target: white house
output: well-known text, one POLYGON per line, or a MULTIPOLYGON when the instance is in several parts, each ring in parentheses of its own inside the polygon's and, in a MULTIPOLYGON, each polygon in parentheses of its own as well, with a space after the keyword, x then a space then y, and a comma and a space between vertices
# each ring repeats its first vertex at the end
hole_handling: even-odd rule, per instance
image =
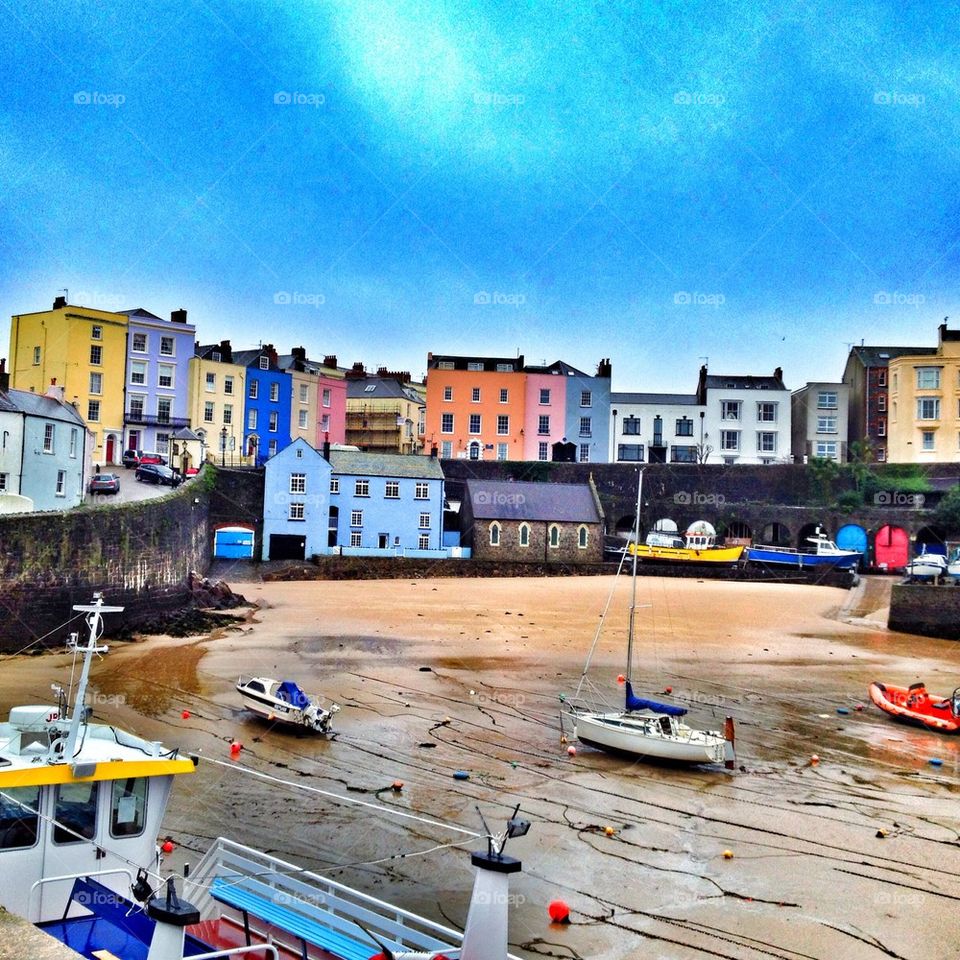
POLYGON ((694 394, 618 393, 610 394, 610 412, 611 462, 666 463, 700 463, 706 410, 694 394))

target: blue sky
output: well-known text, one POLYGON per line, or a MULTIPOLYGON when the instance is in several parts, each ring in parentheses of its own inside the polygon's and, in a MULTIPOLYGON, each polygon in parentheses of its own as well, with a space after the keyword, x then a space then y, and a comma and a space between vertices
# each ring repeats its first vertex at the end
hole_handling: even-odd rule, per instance
POLYGON ((267 3, 207 0, 97 4, 39 1, 18 5, 0 2, 0 351, 6 347, 9 314, 47 308, 63 287, 72 302, 112 309, 142 306, 161 314, 185 306, 203 341, 307 346, 310 354, 424 372, 426 352, 524 355, 531 361, 563 359, 587 370, 609 355, 616 390, 692 390, 704 356, 715 373, 767 373, 781 365, 789 388, 813 379, 839 379, 850 342, 933 344, 943 316, 960 317, 958 296, 960 140, 957 8, 952 5, 739 3, 493 4, 436 1, 267 3))

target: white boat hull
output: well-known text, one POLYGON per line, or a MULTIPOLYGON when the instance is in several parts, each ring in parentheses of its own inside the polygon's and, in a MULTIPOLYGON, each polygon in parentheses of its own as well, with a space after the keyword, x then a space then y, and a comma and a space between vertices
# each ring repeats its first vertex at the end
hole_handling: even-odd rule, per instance
POLYGON ((601 749, 643 757, 687 763, 723 763, 726 755, 726 739, 718 732, 696 730, 671 718, 663 718, 657 714, 615 712, 611 713, 578 712, 573 715, 575 736, 581 743, 601 749))

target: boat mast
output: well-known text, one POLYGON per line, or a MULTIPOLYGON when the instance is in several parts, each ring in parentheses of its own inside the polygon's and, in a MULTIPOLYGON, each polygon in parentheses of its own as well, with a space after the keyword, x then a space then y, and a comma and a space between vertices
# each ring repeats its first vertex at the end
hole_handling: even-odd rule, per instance
POLYGON ((627 647, 626 679, 629 684, 631 680, 633 649, 636 602, 636 592, 638 553, 640 530, 640 517, 642 490, 643 470, 640 469, 638 479, 638 487, 634 531, 634 548, 632 562, 632 575, 631 602, 629 610, 628 640, 627 647))

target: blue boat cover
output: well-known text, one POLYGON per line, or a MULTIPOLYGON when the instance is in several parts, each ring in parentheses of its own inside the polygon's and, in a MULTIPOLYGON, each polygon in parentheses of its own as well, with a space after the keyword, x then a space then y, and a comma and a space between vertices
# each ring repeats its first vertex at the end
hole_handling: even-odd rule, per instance
POLYGON ((673 716, 683 716, 689 711, 685 708, 636 697, 633 692, 631 683, 628 679, 626 682, 626 710, 629 711, 646 709, 673 716))
POLYGON ((310 702, 308 697, 303 693, 295 682, 287 680, 283 680, 280 684, 277 691, 277 698, 283 701, 301 709, 309 706, 310 702))

